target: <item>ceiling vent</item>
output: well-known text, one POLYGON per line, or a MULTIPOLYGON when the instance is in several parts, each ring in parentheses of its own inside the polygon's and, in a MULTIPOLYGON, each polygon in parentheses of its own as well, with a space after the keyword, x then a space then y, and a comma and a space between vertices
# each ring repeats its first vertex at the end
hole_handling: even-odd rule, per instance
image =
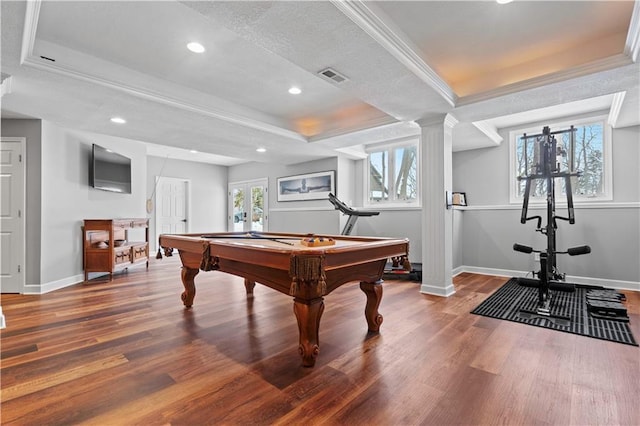
POLYGON ((324 78, 336 83, 342 83, 348 80, 348 78, 331 68, 327 68, 317 73, 324 78))

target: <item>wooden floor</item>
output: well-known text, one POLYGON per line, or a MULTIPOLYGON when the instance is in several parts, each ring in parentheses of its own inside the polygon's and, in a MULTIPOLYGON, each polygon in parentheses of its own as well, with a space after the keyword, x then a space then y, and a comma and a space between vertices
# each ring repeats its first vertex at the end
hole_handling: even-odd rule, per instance
MULTIPOLYGON (((640 353, 639 348, 470 314, 471 310, 507 280, 503 278, 464 274, 455 278, 456 293, 447 299, 419 294, 419 284, 403 281, 386 281, 380 312, 385 316, 380 335, 368 336, 363 312, 365 299, 357 284, 346 285, 327 296, 320 328, 321 350, 315 368, 301 368, 297 348, 297 328, 291 298, 259 285, 253 298, 246 298, 242 279, 217 272, 200 273, 196 280, 198 291, 193 309, 185 310, 180 300, 181 286, 178 258, 152 260, 149 270, 133 269, 110 282, 103 280, 73 286, 41 296, 2 295, 1 305, 9 327, 1 332, 1 424, 41 425, 60 424, 132 425, 269 424, 411 425, 415 424, 594 425, 640 425, 640 353)), ((640 337, 640 294, 626 292, 634 335, 640 337)))

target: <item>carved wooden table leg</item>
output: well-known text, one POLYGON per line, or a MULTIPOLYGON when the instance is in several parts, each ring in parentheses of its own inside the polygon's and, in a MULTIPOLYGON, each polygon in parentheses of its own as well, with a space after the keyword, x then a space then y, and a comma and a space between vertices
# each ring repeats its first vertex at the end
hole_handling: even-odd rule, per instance
POLYGON ((324 308, 323 298, 312 299, 311 301, 295 298, 294 301, 294 312, 296 316, 299 330, 299 346, 298 350, 302 358, 302 364, 306 367, 313 367, 316 359, 319 353, 319 327, 320 321, 324 308))
POLYGON ((368 328, 370 332, 378 332, 383 320, 383 316, 377 311, 382 298, 383 291, 382 284, 382 280, 374 282, 360 282, 360 289, 367 295, 367 300, 365 310, 365 316, 368 323, 368 328))
POLYGON ((181 275, 183 284, 185 291, 182 293, 181 298, 186 308, 190 308, 193 304, 193 302, 196 292, 194 281, 195 277, 199 272, 199 269, 195 268, 190 268, 183 266, 181 271, 181 275))
POLYGON ((247 279, 246 280, 245 278, 244 283, 246 289, 246 293, 248 296, 253 295, 253 290, 255 286, 255 282, 247 279))

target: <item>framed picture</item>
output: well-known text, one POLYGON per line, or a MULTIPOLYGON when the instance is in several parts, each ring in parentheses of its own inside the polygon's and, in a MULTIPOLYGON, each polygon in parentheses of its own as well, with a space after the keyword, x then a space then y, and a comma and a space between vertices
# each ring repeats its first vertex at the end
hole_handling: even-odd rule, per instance
POLYGON ((278 178, 277 183, 278 194, 277 201, 298 201, 322 199, 327 199, 329 193, 335 193, 335 171, 328 171, 278 178))
POLYGON ((452 197, 452 205, 457 206, 467 206, 466 192, 453 192, 452 197))

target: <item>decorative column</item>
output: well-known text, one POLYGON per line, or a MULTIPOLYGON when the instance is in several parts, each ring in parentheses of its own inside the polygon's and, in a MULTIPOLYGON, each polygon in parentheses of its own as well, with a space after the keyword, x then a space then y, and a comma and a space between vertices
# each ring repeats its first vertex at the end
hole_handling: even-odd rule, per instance
POLYGON ((449 296, 455 293, 452 281, 453 247, 453 214, 452 209, 448 208, 446 194, 452 191, 452 129, 459 122, 452 116, 448 114, 434 119, 416 121, 421 126, 422 208, 422 276, 421 293, 443 296, 449 296))

